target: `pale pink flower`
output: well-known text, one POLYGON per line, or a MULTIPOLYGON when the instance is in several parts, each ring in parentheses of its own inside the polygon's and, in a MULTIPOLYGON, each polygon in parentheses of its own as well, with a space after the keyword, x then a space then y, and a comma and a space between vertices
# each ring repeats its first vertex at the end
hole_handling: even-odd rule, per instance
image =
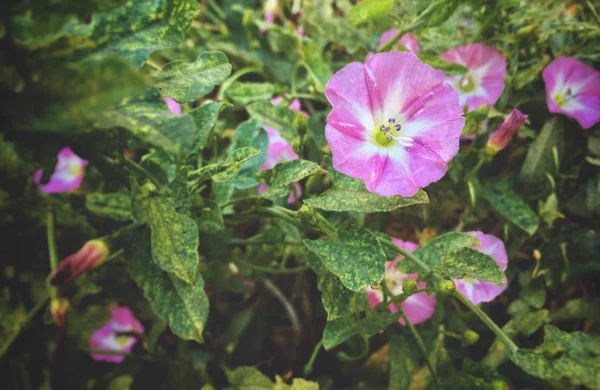
POLYGON ((182 111, 181 105, 173 99, 169 97, 165 97, 164 99, 166 103, 169 110, 173 113, 177 115, 181 115, 182 111))
POLYGON ((486 152, 491 155, 495 154, 506 147, 510 142, 519 129, 521 127, 528 117, 517 109, 513 109, 509 115, 500 126, 497 130, 492 133, 486 146, 486 152))
POLYGON ((51 176, 49 182, 45 184, 41 184, 43 169, 39 169, 35 172, 33 177, 35 184, 39 187, 42 192, 47 194, 73 191, 79 188, 84 175, 84 169, 88 162, 75 154, 69 147, 65 147, 58 153, 56 166, 54 172, 51 176))
POLYGON ((110 252, 106 243, 102 240, 97 239, 86 242, 78 251, 63 259, 58 266, 52 273, 50 277, 50 283, 53 285, 60 285, 69 283, 82 274, 88 271, 98 267, 106 260, 110 252))
POLYGON ((484 44, 480 43, 475 43, 451 49, 441 54, 440 58, 449 63, 453 63, 461 65, 469 69, 464 75, 454 75, 446 77, 446 82, 453 86, 456 90, 458 94, 461 107, 468 106, 468 113, 483 105, 494 105, 500 97, 504 89, 504 80, 507 74, 507 66, 505 57, 500 51, 484 44))
POLYGON ((278 0, 266 0, 263 7, 264 17, 264 22, 267 24, 273 24, 276 15, 280 12, 280 8, 278 2, 278 0))
MULTIPOLYGON (((137 341, 139 336, 143 334, 144 328, 128 307, 123 306, 111 309, 111 319, 104 325, 93 333, 89 341, 89 348, 93 349, 130 352, 137 341)), ((120 363, 125 360, 125 356, 95 353, 90 353, 93 360, 114 363, 120 363)))
POLYGON ((326 85, 325 94, 334 109, 328 115, 325 134, 332 153, 333 167, 346 175, 363 180, 368 191, 384 196, 414 196, 419 189, 441 179, 447 171, 447 164, 458 152, 460 134, 465 121, 456 92, 445 83, 440 72, 423 63, 413 52, 393 52, 368 55, 365 64, 355 62, 348 65, 333 75, 326 85))
MULTIPOLYGON (((277 130, 267 126, 262 126, 268 135, 269 141, 267 156, 265 162, 261 168, 261 171, 272 168, 277 164, 283 162, 293 160, 298 158, 298 154, 294 151, 292 146, 285 140, 281 136, 277 130)), ((295 191, 291 192, 287 203, 294 203, 296 199, 300 198, 302 194, 301 186, 297 183, 293 184, 295 191)), ((288 107, 290 110, 301 112, 305 117, 309 117, 307 113, 301 110, 301 104, 298 99, 294 99, 288 107)), ((267 184, 263 183, 258 187, 257 191, 259 195, 263 193, 268 188, 267 184)), ((276 105, 282 102, 283 97, 276 97, 271 100, 272 105, 276 105)))
POLYGON ((588 129, 600 120, 600 72, 571 57, 559 57, 547 66, 543 71, 549 111, 555 113, 562 113, 577 120, 583 128, 588 129))
MULTIPOLYGON (((419 324, 430 318, 434 314, 436 300, 435 295, 429 295, 425 292, 419 292, 405 299, 400 305, 401 308, 412 324, 419 324)), ((403 284, 406 279, 418 279, 418 274, 406 274, 396 269, 396 264, 402 260, 405 256, 400 255, 395 260, 387 262, 387 269, 385 273, 384 282, 389 291, 394 295, 400 295, 403 291, 403 284)), ((382 289, 374 289, 368 286, 366 289, 369 299, 369 303, 372 308, 383 301, 382 289)), ((398 246, 406 250, 412 252, 419 246, 411 241, 403 241, 393 237, 393 242, 398 246)), ((390 303, 388 309, 392 312, 397 312, 399 307, 394 303, 390 303)), ((417 286, 421 290, 426 287, 425 282, 419 282, 417 286)), ((405 326, 405 321, 401 319, 398 321, 405 326)))
MULTIPOLYGON (((414 35, 410 33, 405 33, 401 38, 396 46, 401 46, 415 53, 418 53, 420 49, 419 43, 414 35)), ((398 33, 399 29, 393 29, 385 32, 381 35, 380 40, 378 46, 378 51, 387 43, 398 33)))
POLYGON ((295 33, 298 37, 302 38, 304 35, 304 31, 303 27, 298 27, 295 29, 295 33))
MULTIPOLYGON (((502 286, 487 282, 480 281, 473 278, 453 279, 457 290, 475 304, 492 301, 506 289, 509 280, 504 275, 504 282, 502 286)), ((483 233, 479 231, 468 232, 480 241, 480 245, 474 246, 473 249, 489 255, 498 263, 502 271, 506 271, 508 260, 506 250, 503 242, 495 236, 483 233)))

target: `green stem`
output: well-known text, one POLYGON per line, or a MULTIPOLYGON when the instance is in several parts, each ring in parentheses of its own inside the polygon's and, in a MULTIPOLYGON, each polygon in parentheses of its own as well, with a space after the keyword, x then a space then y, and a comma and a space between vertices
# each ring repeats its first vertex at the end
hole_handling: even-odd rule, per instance
POLYGON ((4 341, 0 350, 0 361, 8 351, 19 335, 26 329, 28 325, 38 312, 45 306, 48 301, 49 297, 45 297, 28 312, 27 316, 24 321, 20 325, 19 330, 10 336, 4 341))
POLYGON ((429 359, 428 353, 425 345, 419 333, 412 323, 408 318, 408 317, 405 313, 401 311, 400 313, 402 317, 406 323, 408 327, 419 347, 424 357, 426 365, 432 376, 436 388, 439 388, 439 382, 434 369, 429 359))
POLYGON ((304 367, 304 375, 307 376, 311 374, 313 367, 315 361, 318 354, 318 353, 323 346, 323 340, 320 340, 318 344, 315 347, 308 362, 307 363, 304 367))
POLYGON ((327 102, 327 100, 321 95, 312 94, 304 93, 290 93, 290 94, 289 98, 292 99, 297 98, 304 99, 317 100, 315 101, 327 102))
POLYGON ((307 271, 310 267, 307 265, 305 265, 293 268, 277 269, 265 266, 256 265, 245 261, 240 259, 233 260, 236 264, 246 268, 265 273, 272 274, 292 274, 307 271))
MULTIPOLYGON (((49 262, 51 273, 58 268, 58 256, 56 246, 55 228, 53 212, 50 209, 47 214, 47 221, 46 225, 47 235, 47 241, 49 256, 49 262)), ((57 288, 47 283, 47 287, 50 297, 55 298, 58 294, 57 288)))
POLYGON ((233 82, 240 78, 242 76, 249 73, 260 73, 263 68, 259 66, 255 66, 251 67, 244 68, 239 70, 233 74, 226 80, 221 84, 218 95, 218 100, 222 100, 224 96, 226 90, 231 86, 233 82))
POLYGON ((225 19, 226 15, 225 13, 217 3, 213 0, 208 0, 208 4, 221 19, 225 19))
POLYGON ((297 73, 300 68, 305 66, 303 61, 298 61, 294 66, 291 77, 291 94, 295 96, 297 93, 297 73))
POLYGON ((146 177, 156 185, 159 189, 163 187, 162 182, 155 177, 155 176, 140 165, 133 161, 123 156, 123 160, 124 164, 132 170, 146 177))
POLYGON ((292 246, 300 246, 304 245, 300 242, 287 241, 275 240, 269 240, 247 239, 231 239, 230 243, 236 245, 262 245, 264 244, 269 245, 273 245, 282 244, 292 246))
POLYGON ((519 348, 501 328, 478 307, 463 295, 456 290, 453 295, 458 299, 470 310, 484 322, 496 336, 499 339, 503 342, 508 349, 511 354, 516 353, 519 348))

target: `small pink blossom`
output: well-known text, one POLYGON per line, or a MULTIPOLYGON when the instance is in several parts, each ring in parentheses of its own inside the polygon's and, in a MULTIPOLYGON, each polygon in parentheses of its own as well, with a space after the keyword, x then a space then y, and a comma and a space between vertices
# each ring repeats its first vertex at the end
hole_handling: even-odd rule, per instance
MULTIPOLYGON (((419 43, 414 35, 410 33, 405 33, 401 38, 396 46, 396 47, 401 46, 415 53, 418 53, 420 49, 419 43)), ((378 46, 378 51, 395 36, 399 31, 398 29, 393 29, 385 32, 381 35, 380 40, 378 46)))
POLYGON ((266 0, 263 7, 264 17, 264 22, 267 24, 273 24, 274 22, 275 16, 280 12, 280 8, 278 2, 278 0, 266 0))
POLYGON ((166 103, 168 108, 172 113, 177 115, 181 115, 182 111, 181 105, 173 99, 169 97, 165 97, 164 99, 166 103))
POLYGON ((363 180, 368 191, 384 196, 414 196, 419 189, 441 179, 447 171, 447 163, 458 153, 460 133, 465 122, 456 92, 445 83, 440 72, 423 63, 413 52, 393 52, 368 55, 365 64, 354 62, 340 70, 330 78, 325 89, 325 95, 333 107, 327 118, 325 134, 332 153, 333 167, 346 175, 363 180))
POLYGON ((41 184, 43 169, 38 169, 34 174, 33 178, 35 183, 43 193, 48 194, 53 193, 68 192, 76 190, 80 187, 84 174, 84 169, 88 162, 75 154, 69 147, 64 147, 58 154, 57 158, 58 160, 54 172, 51 176, 49 182, 45 184, 41 184))
MULTIPOLYGON (((267 156, 265 162, 261 168, 261 171, 272 168, 279 163, 296 159, 298 158, 298 154, 294 151, 292 146, 285 140, 281 136, 277 130, 267 126, 262 126, 268 135, 269 141, 267 156)), ((297 183, 293 183, 295 191, 291 192, 287 203, 294 203, 297 199, 301 197, 302 193, 301 186, 297 183)), ((306 118, 309 115, 301 110, 301 104, 298 99, 294 99, 288 107, 290 110, 301 112, 306 118)), ((264 183, 259 186, 257 191, 259 195, 266 191, 268 186, 264 183)), ((277 105, 283 101, 283 97, 276 97, 271 100, 272 105, 277 105)))
POLYGON ((53 272, 50 277, 50 283, 53 285, 60 285, 69 283, 82 274, 92 269, 99 267, 107 258, 110 252, 106 243, 101 240, 90 240, 83 245, 77 252, 63 259, 57 268, 53 272))
MULTIPOLYGON (((128 307, 123 306, 111 309, 111 318, 104 326, 94 332, 89 341, 89 349, 110 350, 115 351, 130 352, 138 339, 136 335, 140 336, 144 333, 144 328, 128 307)), ((122 363, 126 356, 91 353, 92 360, 114 363, 122 363)))
MULTIPOLYGON (((414 324, 418 324, 423 322, 430 318, 434 313, 436 300, 435 295, 429 295, 425 292, 419 292, 405 299, 400 305, 401 308, 408 318, 414 324)), ((401 255, 394 260, 387 262, 387 269, 385 273, 384 282, 389 291, 394 295, 400 295, 403 291, 403 284, 405 280, 410 279, 417 280, 418 274, 404 274, 396 268, 396 264, 405 257, 401 255)), ((369 303, 372 308, 383 301, 382 289, 374 289, 369 287, 365 289, 369 298, 369 303)), ((404 241, 394 238, 393 241, 399 247, 411 252, 418 248, 418 245, 409 241, 404 241)), ((392 312, 397 312, 399 307, 394 303, 390 303, 388 309, 392 312)), ((419 282, 417 286, 421 290, 426 287, 425 282, 419 282)), ((405 321, 401 319, 398 321, 405 326, 405 321)))
MULTIPOLYGON (((488 282, 484 282, 470 278, 458 279, 453 279, 457 290, 475 304, 492 301, 506 289, 508 281, 505 275, 502 287, 488 282)), ((506 270, 508 262, 507 255, 504 244, 501 240, 494 236, 477 231, 467 233, 477 238, 481 244, 472 248, 489 255, 498 263, 502 271, 506 270)))
POLYGON ((295 29, 295 33, 298 37, 302 38, 304 35, 304 31, 303 27, 298 27, 295 29))
POLYGON ((547 66, 543 71, 549 111, 553 113, 562 113, 577 120, 583 128, 588 129, 600 120, 600 72, 571 57, 559 57, 547 66))
POLYGON ((510 142, 519 129, 521 127, 528 117, 517 109, 513 109, 509 115, 496 131, 493 132, 490 137, 486 146, 486 152, 491 155, 495 154, 506 147, 510 142))
POLYGON ((505 57, 500 51, 484 44, 480 43, 474 43, 451 49, 441 54, 440 58, 449 63, 453 63, 461 65, 468 69, 467 73, 463 75, 446 76, 446 82, 453 86, 458 94, 461 107, 468 106, 468 113, 485 104, 490 105, 494 105, 500 97, 504 89, 504 80, 507 74, 507 66, 505 57))

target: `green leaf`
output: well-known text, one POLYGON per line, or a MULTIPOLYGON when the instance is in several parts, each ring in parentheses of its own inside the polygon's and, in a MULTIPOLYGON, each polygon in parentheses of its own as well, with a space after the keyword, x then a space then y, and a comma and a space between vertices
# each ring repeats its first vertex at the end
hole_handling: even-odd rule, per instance
POLYGON ((272 390, 274 385, 270 378, 261 373, 259 370, 253 367, 239 367, 232 371, 226 370, 226 376, 231 386, 226 388, 225 390, 272 390))
POLYGON ((399 320, 400 313, 379 312, 372 310, 368 310, 365 318, 358 320, 352 315, 345 316, 326 323, 323 335, 323 344, 325 349, 328 350, 342 343, 354 335, 360 334, 369 338, 380 331, 385 329, 389 325, 399 320))
POLYGON ((600 297, 595 297, 593 298, 577 298, 569 300, 566 304, 552 313, 552 321, 555 322, 559 321, 576 320, 582 321, 591 318, 596 313, 600 312, 600 297))
MULTIPOLYGON (((454 232, 449 232, 438 236, 427 242, 427 244, 416 249, 413 253, 416 257, 420 258, 423 262, 431 267, 435 267, 439 265, 443 257, 448 254, 459 250, 465 247, 471 247, 479 244, 479 240, 473 236, 466 233, 454 232)), ((398 264, 403 266, 411 264, 408 262, 402 262, 398 264)))
POLYGON ((416 368, 421 357, 418 354, 418 348, 415 344, 412 339, 395 333, 389 332, 389 355, 390 367, 389 390, 404 390, 409 388, 411 377, 411 372, 416 368))
POLYGON ((193 101, 211 92, 215 86, 219 84, 223 81, 230 75, 232 67, 229 63, 226 55, 221 52, 203 52, 199 56, 193 63, 185 63, 182 61, 177 61, 169 63, 158 73, 154 77, 155 87, 159 89, 164 96, 168 96, 181 103, 185 103, 193 101))
POLYGON ((553 175, 557 173, 558 169, 555 160, 555 152, 560 164, 563 151, 563 129, 559 119, 555 118, 547 122, 538 136, 530 145, 524 162, 519 175, 519 180, 526 186, 538 187, 547 183, 547 174, 553 175))
POLYGON ((259 150, 249 147, 242 147, 244 148, 237 149, 223 162, 208 165, 192 173, 193 176, 200 179, 209 178, 217 183, 221 183, 229 181, 234 178, 237 173, 240 169, 243 163, 260 154, 259 150))
POLYGON ((566 333, 551 325, 545 325, 544 330, 545 335, 543 344, 534 350, 528 349, 520 349, 510 357, 513 362, 529 374, 550 382, 558 388, 565 388, 572 386, 584 386, 594 389, 600 384, 600 344, 597 340, 582 332, 566 333))
POLYGON ((153 89, 142 95, 123 103, 118 106, 104 112, 101 119, 94 124, 98 128, 107 128, 120 127, 126 129, 133 135, 153 146, 160 148, 167 152, 179 155, 186 155, 190 153, 194 145, 195 129, 194 120, 189 114, 175 115, 168 110, 157 90, 153 89))
POLYGON ((333 74, 331 67, 328 61, 325 60, 323 54, 323 47, 319 46, 317 42, 311 40, 304 46, 304 57, 305 67, 314 82, 317 92, 323 93, 326 84, 333 74))
POLYGON ((521 197, 510 189, 507 182, 501 182, 496 184, 484 185, 481 188, 481 194, 491 205, 496 211, 518 227, 531 235, 535 233, 538 227, 538 218, 534 211, 529 206, 521 197))
POLYGON ((467 277, 481 281, 493 283, 501 287, 504 281, 504 274, 495 260, 490 256, 469 247, 464 247, 456 251, 451 252, 442 258, 441 263, 437 269, 444 273, 448 277, 459 279, 467 277))
POLYGON ((389 17, 394 6, 395 0, 364 0, 359 3, 355 4, 352 8, 349 15, 348 22, 349 26, 355 26, 374 20, 389 17))
POLYGON ((253 102, 270 100, 275 92, 274 86, 270 83, 256 83, 235 81, 226 91, 225 96, 232 100, 237 105, 243 106, 253 102))
POLYGON ((35 92, 34 96, 28 95, 21 100, 17 98, 14 109, 19 112, 35 113, 35 115, 23 115, 24 120, 16 125, 29 130, 58 131, 75 133, 86 132, 94 129, 88 124, 98 118, 103 112, 127 97, 142 92, 146 86, 144 77, 127 63, 120 58, 108 57, 97 60, 71 64, 61 67, 49 69, 39 74, 39 79, 35 80, 31 86, 31 90, 35 92))
POLYGON ((369 213, 382 212, 386 212, 416 204, 428 203, 429 199, 426 193, 420 189, 418 193, 413 197, 407 198, 399 196, 383 197, 367 191, 363 181, 351 178, 335 171, 331 164, 331 160, 328 156, 326 160, 327 171, 333 183, 333 187, 321 195, 303 200, 303 202, 309 206, 329 211, 353 211, 369 213))
POLYGON ((163 195, 151 192, 148 185, 141 188, 133 187, 132 207, 137 218, 150 226, 152 242, 152 260, 163 270, 173 274, 187 283, 193 283, 196 279, 199 257, 198 252, 199 234, 196 222, 188 216, 191 201, 187 189, 187 170, 181 170, 168 192, 163 195))
POLYGON ((209 200, 205 200, 205 204, 200 211, 200 214, 197 220, 198 229, 204 233, 216 233, 225 229, 223 219, 220 208, 216 202, 209 200))
POLYGON ((233 141, 228 151, 230 155, 237 149, 245 147, 250 147, 260 151, 259 155, 243 163, 240 169, 239 176, 246 178, 251 178, 255 185, 259 184, 254 179, 255 175, 265 163, 268 150, 269 139, 267 134, 263 129, 260 122, 254 119, 251 119, 242 123, 235 129, 233 141))
POLYGON ((444 71, 448 75, 462 75, 467 73, 468 69, 463 66, 459 64, 450 63, 443 60, 438 56, 421 52, 415 54, 424 62, 436 69, 444 71))
POLYGON ((318 274, 318 288, 321 293, 321 299, 323 306, 327 313, 327 321, 331 321, 346 315, 359 312, 359 311, 368 307, 367 295, 362 291, 357 293, 350 290, 345 287, 337 276, 325 270, 318 274))
POLYGON ((200 152, 206 145, 209 137, 217 121, 219 113, 223 103, 219 102, 212 102, 199 107, 190 112, 196 127, 194 135, 193 147, 191 149, 191 153, 200 152))
POLYGON ((380 282, 383 278, 385 270, 386 258, 379 242, 374 235, 365 229, 353 227, 339 229, 336 237, 322 238, 318 240, 304 240, 305 246, 319 257, 325 267, 340 279, 346 288, 357 292, 372 284, 380 282))
POLYGON ((116 193, 95 193, 86 195, 85 206, 90 212, 99 216, 104 216, 119 221, 128 221, 132 219, 131 206, 131 199, 129 194, 122 192, 116 193))
POLYGON ((256 176, 259 181, 265 182, 271 186, 282 187, 286 186, 292 183, 297 182, 306 177, 319 172, 324 172, 318 164, 306 160, 296 159, 277 164, 272 168, 259 172, 256 176))
POLYGON ((294 125, 294 122, 298 116, 303 116, 301 113, 293 111, 286 107, 278 105, 274 105, 269 102, 256 102, 246 107, 251 117, 261 121, 263 125, 271 127, 277 130, 284 139, 290 143, 293 143, 298 137, 298 132, 294 125))
POLYGON ((183 39, 192 21, 198 12, 198 3, 193 0, 155 0, 151 1, 128 1, 121 7, 102 13, 93 14, 90 24, 73 22, 64 26, 63 31, 71 35, 93 41, 94 47, 79 52, 79 57, 88 56, 103 56, 109 54, 115 54, 124 58, 137 67, 141 66, 151 53, 157 50, 177 47, 183 39))
POLYGON ((530 85, 538 78, 543 70, 549 62, 550 58, 541 57, 531 66, 527 68, 520 71, 514 75, 512 80, 514 88, 518 90, 530 85))
POLYGON ((142 233, 136 233, 134 238, 132 238, 131 259, 129 270, 133 279, 142 289, 146 298, 151 302, 154 313, 163 320, 168 321, 170 327, 174 334, 185 340, 194 340, 203 343, 203 334, 209 311, 209 301, 204 290, 204 282, 201 274, 197 273, 192 284, 185 283, 173 275, 160 269, 152 260, 150 234, 146 231, 142 233))

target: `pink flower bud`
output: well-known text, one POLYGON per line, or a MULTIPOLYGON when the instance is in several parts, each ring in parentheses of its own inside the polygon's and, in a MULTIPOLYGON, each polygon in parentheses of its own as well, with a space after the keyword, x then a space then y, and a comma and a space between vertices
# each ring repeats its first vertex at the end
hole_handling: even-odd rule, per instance
POLYGON ((523 114, 518 109, 514 109, 497 130, 492 133, 486 146, 486 153, 493 155, 497 153, 508 145, 513 137, 528 117, 528 115, 523 114))
POLYGON ((85 243, 81 249, 75 253, 63 259, 56 270, 51 274, 50 283, 56 285, 66 284, 71 282, 80 275, 101 265, 109 255, 110 251, 106 243, 101 240, 92 240, 85 243))
POLYGON ((280 8, 278 2, 278 0, 266 0, 264 4, 263 10, 264 12, 264 22, 267 24, 273 24, 276 15, 280 12, 280 8))
POLYGON ((58 328, 65 329, 68 323, 68 317, 71 310, 71 306, 69 300, 65 298, 55 297, 51 299, 50 307, 50 311, 54 322, 58 328))

